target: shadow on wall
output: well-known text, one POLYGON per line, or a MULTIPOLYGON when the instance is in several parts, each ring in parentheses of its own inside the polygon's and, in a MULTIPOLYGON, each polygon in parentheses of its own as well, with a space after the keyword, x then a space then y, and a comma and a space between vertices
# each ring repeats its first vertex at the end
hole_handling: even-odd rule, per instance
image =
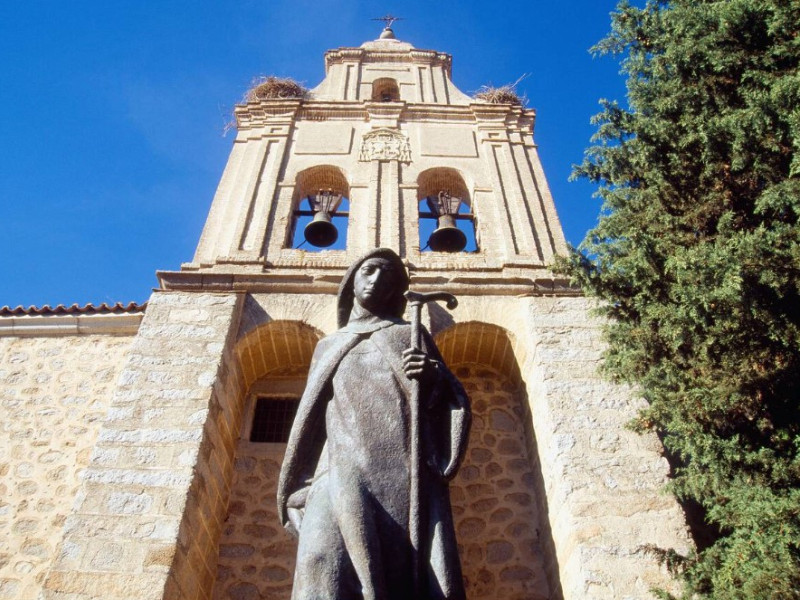
POLYGON ((451 484, 451 497, 464 575, 470 600, 487 600, 499 598, 538 600, 556 600, 562 596, 554 545, 547 516, 548 510, 527 395, 510 337, 503 328, 483 323, 470 322, 457 324, 439 333, 435 338, 446 362, 466 388, 472 401, 473 423, 468 452, 459 474, 451 484))

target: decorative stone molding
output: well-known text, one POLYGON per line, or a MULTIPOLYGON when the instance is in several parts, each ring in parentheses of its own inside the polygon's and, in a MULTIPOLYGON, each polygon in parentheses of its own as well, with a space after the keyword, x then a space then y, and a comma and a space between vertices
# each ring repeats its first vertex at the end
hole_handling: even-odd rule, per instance
POLYGON ((386 128, 380 128, 369 132, 363 136, 359 156, 359 161, 363 162, 367 162, 375 160, 396 160, 406 163, 411 163, 411 151, 409 142, 407 137, 398 131, 386 128))
MULTIPOLYGON (((264 100, 237 105, 234 110, 234 116, 238 131, 269 125, 291 125, 302 103, 302 99, 274 99, 272 100, 264 100)), ((284 128, 280 131, 271 132, 280 135, 288 135, 288 128, 284 128)))
POLYGON ((452 58, 449 54, 432 50, 416 49, 407 43, 398 41, 389 42, 383 41, 367 42, 362 48, 341 48, 329 51, 325 53, 326 70, 335 64, 340 64, 348 61, 378 63, 382 62, 395 63, 408 62, 406 63, 427 64, 433 66, 443 66, 446 70, 448 78, 451 74, 452 58))
POLYGON ((137 332, 144 313, 86 315, 81 314, 71 315, 56 315, 42 316, 38 315, 6 317, 0 317, 0 337, 9 336, 63 336, 104 334, 109 335, 132 335, 137 332))

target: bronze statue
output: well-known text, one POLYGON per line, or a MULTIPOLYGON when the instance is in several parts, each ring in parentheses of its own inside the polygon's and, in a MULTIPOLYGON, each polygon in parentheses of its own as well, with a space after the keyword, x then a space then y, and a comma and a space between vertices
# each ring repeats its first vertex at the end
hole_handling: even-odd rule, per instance
MULTIPOLYGON (((278 488, 278 512, 285 527, 299 538, 292 600, 461 600, 465 598, 449 500, 448 481, 455 475, 466 448, 471 418, 467 394, 451 373, 447 370, 428 332, 421 331, 422 350, 415 349, 411 325, 403 320, 409 279, 401 260, 391 249, 376 249, 355 262, 346 273, 338 292, 338 331, 321 340, 314 353, 306 387, 289 439, 278 488)), ((424 301, 423 295, 413 295, 417 306, 424 301)))

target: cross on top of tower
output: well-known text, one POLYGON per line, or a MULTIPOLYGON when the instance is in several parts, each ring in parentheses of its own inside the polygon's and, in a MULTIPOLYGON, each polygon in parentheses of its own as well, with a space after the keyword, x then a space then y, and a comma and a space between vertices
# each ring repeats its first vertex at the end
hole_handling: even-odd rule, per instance
POLYGON ((394 16, 390 14, 385 15, 385 16, 377 18, 373 18, 372 20, 377 21, 383 21, 385 24, 384 29, 390 29, 393 23, 400 20, 403 20, 403 18, 394 16))
POLYGON ((384 28, 380 36, 380 39, 395 39, 394 33, 391 27, 394 22, 404 19, 398 17, 388 14, 382 17, 371 19, 377 21, 383 21, 385 24, 384 28))

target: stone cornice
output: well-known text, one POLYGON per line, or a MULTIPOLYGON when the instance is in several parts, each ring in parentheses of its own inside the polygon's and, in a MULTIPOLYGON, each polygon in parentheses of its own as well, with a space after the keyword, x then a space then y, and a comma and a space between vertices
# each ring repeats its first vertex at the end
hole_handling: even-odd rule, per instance
POLYGON ((368 115, 364 101, 353 102, 341 101, 325 101, 311 100, 304 102, 297 115, 297 121, 315 121, 336 120, 366 120, 368 115))
MULTIPOLYGON (((162 290, 173 291, 275 293, 320 294, 335 294, 346 269, 338 268, 311 274, 295 273, 265 273, 247 272, 229 273, 205 271, 157 271, 162 290)), ((580 289, 570 285, 568 280, 545 272, 540 276, 510 275, 499 270, 495 273, 431 272, 417 272, 411 271, 411 285, 418 291, 447 291, 459 295, 482 296, 581 296, 580 289)))
POLYGON ((325 53, 326 74, 331 65, 348 62, 405 62, 417 64, 426 64, 432 66, 443 66, 449 78, 451 74, 452 64, 452 55, 432 50, 417 49, 404 47, 394 48, 338 48, 325 53))
POLYGON ((303 101, 299 99, 275 99, 250 102, 238 105, 234 109, 234 115, 239 129, 245 129, 258 124, 272 123, 277 124, 292 124, 303 101))
POLYGON ((299 100, 264 100, 236 106, 235 113, 239 130, 252 129, 263 126, 290 123, 294 119, 299 123, 306 121, 346 120, 364 121, 375 115, 386 115, 404 121, 414 122, 433 121, 478 123, 479 128, 508 128, 532 132, 536 115, 535 110, 512 105, 474 102, 466 106, 407 102, 377 103, 370 100, 351 101, 299 100))
POLYGON ((134 335, 138 331, 144 312, 136 313, 110 314, 61 314, 10 316, 0 316, 0 337, 17 336, 60 336, 83 335, 134 335))

